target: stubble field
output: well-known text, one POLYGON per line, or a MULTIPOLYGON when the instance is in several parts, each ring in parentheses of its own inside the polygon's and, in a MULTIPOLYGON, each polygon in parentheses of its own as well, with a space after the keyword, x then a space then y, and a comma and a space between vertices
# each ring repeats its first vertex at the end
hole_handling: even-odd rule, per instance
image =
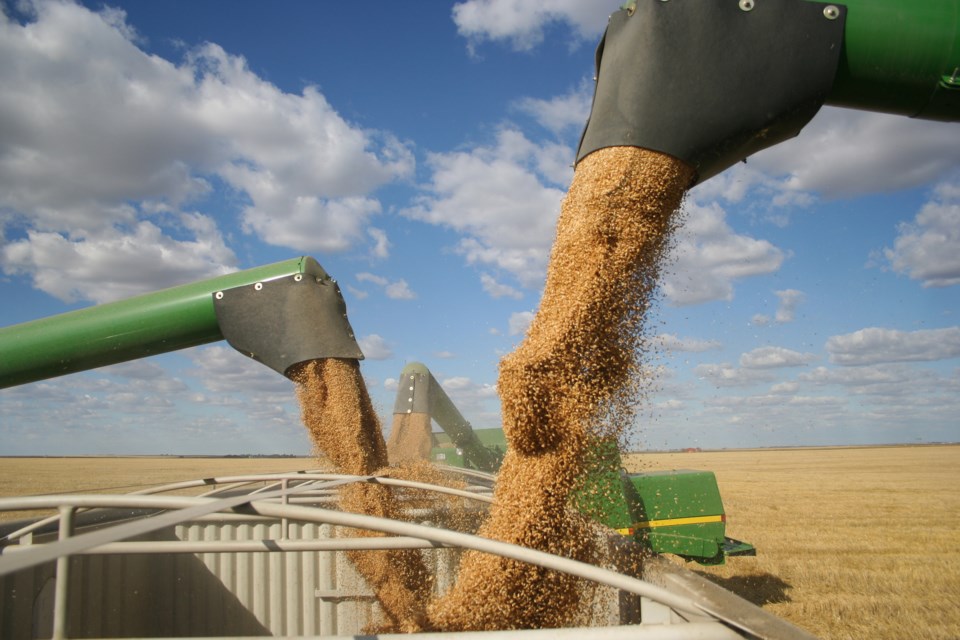
POLYGON ((727 535, 756 545, 757 557, 732 558, 723 567, 695 569, 714 581, 820 637, 837 640, 924 638, 928 640, 958 640, 960 631, 960 446, 898 447, 771 450, 630 455, 625 462, 631 471, 678 468, 715 470, 728 517, 727 535))
MULTIPOLYGON (((960 446, 899 447, 765 450, 628 455, 624 462, 630 471, 682 468, 715 470, 728 516, 728 535, 756 545, 758 557, 733 558, 723 567, 688 566, 747 599, 825 639, 842 640, 920 638, 935 640, 959 640, 960 630, 960 446)), ((186 479, 317 468, 316 462, 307 458, 256 459, 142 457, 134 458, 0 458, 0 496, 88 491, 126 492, 156 484, 186 479)))

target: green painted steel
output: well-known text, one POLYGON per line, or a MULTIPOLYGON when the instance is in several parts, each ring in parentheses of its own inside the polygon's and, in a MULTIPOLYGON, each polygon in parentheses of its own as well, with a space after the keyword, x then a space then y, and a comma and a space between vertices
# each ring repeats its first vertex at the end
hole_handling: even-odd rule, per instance
POLYGON ((636 518, 638 505, 633 487, 626 475, 622 470, 622 462, 617 441, 609 438, 595 440, 588 448, 583 462, 585 471, 581 483, 573 495, 573 501, 577 509, 589 518, 615 530, 624 530, 631 527, 636 518))
POLYGON ((705 564, 722 564, 725 558, 723 547, 725 540, 725 515, 714 472, 675 470, 635 474, 631 478, 639 498, 640 510, 634 523, 635 534, 656 553, 670 553, 705 564))
POLYGON ((960 121, 960 0, 845 0, 835 3, 846 7, 843 51, 834 84, 825 104, 892 113, 933 120, 960 121))
POLYGON ((301 257, 135 297, 7 327, 0 329, 0 388, 4 388, 213 342, 223 339, 214 311, 213 296, 218 291, 302 273, 322 277, 327 275, 313 257, 301 257))
POLYGON ((480 440, 470 424, 462 415, 426 366, 418 362, 407 363, 401 373, 394 413, 427 413, 445 432, 458 451, 447 451, 434 448, 432 454, 434 458, 438 452, 444 455, 443 462, 450 465, 472 468, 480 471, 495 472, 499 467, 506 449, 501 450, 487 446, 480 440))

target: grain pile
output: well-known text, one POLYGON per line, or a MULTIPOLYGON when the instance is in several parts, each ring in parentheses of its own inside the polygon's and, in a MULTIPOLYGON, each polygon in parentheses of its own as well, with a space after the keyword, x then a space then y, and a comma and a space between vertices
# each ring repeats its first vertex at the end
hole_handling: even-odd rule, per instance
MULTIPOLYGON (((540 308, 521 345, 501 362, 498 386, 509 449, 498 477, 494 505, 480 535, 588 561, 595 554, 586 525, 570 511, 570 497, 580 481, 587 445, 595 437, 617 437, 630 421, 641 381, 640 369, 646 313, 656 289, 661 264, 683 195, 693 176, 691 168, 668 156, 630 146, 597 150, 579 163, 561 211, 540 308)), ((555 627, 570 623, 579 596, 577 583, 570 578, 505 559, 472 552, 465 554, 456 586, 428 609, 432 626, 446 630, 555 627)))
MULTIPOLYGON (((340 474, 371 475, 388 466, 387 451, 380 425, 361 375, 358 361, 330 358, 302 363, 287 375, 296 382, 303 420, 319 453, 326 457, 340 474)), ((385 624, 376 630, 383 632, 415 632, 425 629, 425 604, 432 591, 432 577, 426 569, 418 550, 389 550, 383 551, 349 552, 348 556, 376 594, 386 619, 385 624)), ((388 488, 376 484, 352 483, 340 489, 339 498, 341 508, 346 511, 396 519, 400 514, 400 507, 388 488)), ((383 534, 367 531, 357 531, 359 536, 377 536, 383 534)))

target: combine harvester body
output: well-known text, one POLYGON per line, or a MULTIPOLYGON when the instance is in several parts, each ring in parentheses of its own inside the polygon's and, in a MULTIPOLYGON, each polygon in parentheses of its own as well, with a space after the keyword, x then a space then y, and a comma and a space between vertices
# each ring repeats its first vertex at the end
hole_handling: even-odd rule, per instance
MULTIPOLYGON (((128 495, 38 496, 0 499, 0 511, 56 509, 58 515, 0 527, 0 638, 40 638, 355 635, 378 618, 371 592, 344 558, 347 549, 422 548, 440 591, 452 583, 461 549, 477 549, 571 573, 600 584, 580 629, 491 632, 466 636, 649 638, 808 638, 812 636, 663 558, 663 552, 710 565, 753 548, 725 536, 725 515, 713 473, 700 471, 626 474, 608 443, 598 442, 590 482, 603 489, 601 501, 586 490, 575 496, 577 506, 602 526, 613 550, 623 558, 645 557, 637 576, 431 526, 337 511, 336 489, 348 482, 391 482, 399 493, 412 487, 388 478, 348 477, 309 473, 197 480, 128 495), (384 532, 388 537, 354 539, 347 530, 361 528, 384 532)), ((669 154, 694 166, 698 183, 762 149, 796 136, 824 103, 950 122, 960 121, 960 0, 850 0, 830 4, 805 0, 631 0, 612 16, 597 52, 597 87, 577 157, 606 146, 631 145, 669 154)), ((284 375, 297 363, 318 358, 361 358, 337 284, 312 258, 301 258, 131 299, 0 329, 0 389, 225 339, 236 349, 284 375)), ((424 412, 444 429, 446 442, 427 442, 426 454, 459 467, 467 488, 457 495, 480 514, 490 501, 493 474, 506 448, 496 434, 474 432, 424 366, 408 370, 410 396, 398 395, 397 414, 424 412)), ((437 522, 436 513, 419 512, 415 523, 437 522)))

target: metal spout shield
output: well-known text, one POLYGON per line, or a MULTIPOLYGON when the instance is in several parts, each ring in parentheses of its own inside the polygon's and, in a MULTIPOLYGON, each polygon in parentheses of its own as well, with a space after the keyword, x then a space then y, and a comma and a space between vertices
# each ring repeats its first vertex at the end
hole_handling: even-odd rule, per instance
POLYGON ((689 164, 697 171, 695 182, 706 180, 750 155, 793 136, 816 114, 832 87, 841 50, 846 12, 842 4, 826 17, 823 3, 789 0, 740 1, 730 0, 639 0, 612 15, 596 53, 597 82, 591 113, 577 152, 577 161, 599 148, 615 146, 635 146, 668 154, 689 164))
POLYGON ((321 271, 299 274, 215 292, 214 306, 219 327, 226 341, 238 351, 284 375, 296 363, 322 358, 364 359, 347 317, 345 303, 337 282, 321 271))

